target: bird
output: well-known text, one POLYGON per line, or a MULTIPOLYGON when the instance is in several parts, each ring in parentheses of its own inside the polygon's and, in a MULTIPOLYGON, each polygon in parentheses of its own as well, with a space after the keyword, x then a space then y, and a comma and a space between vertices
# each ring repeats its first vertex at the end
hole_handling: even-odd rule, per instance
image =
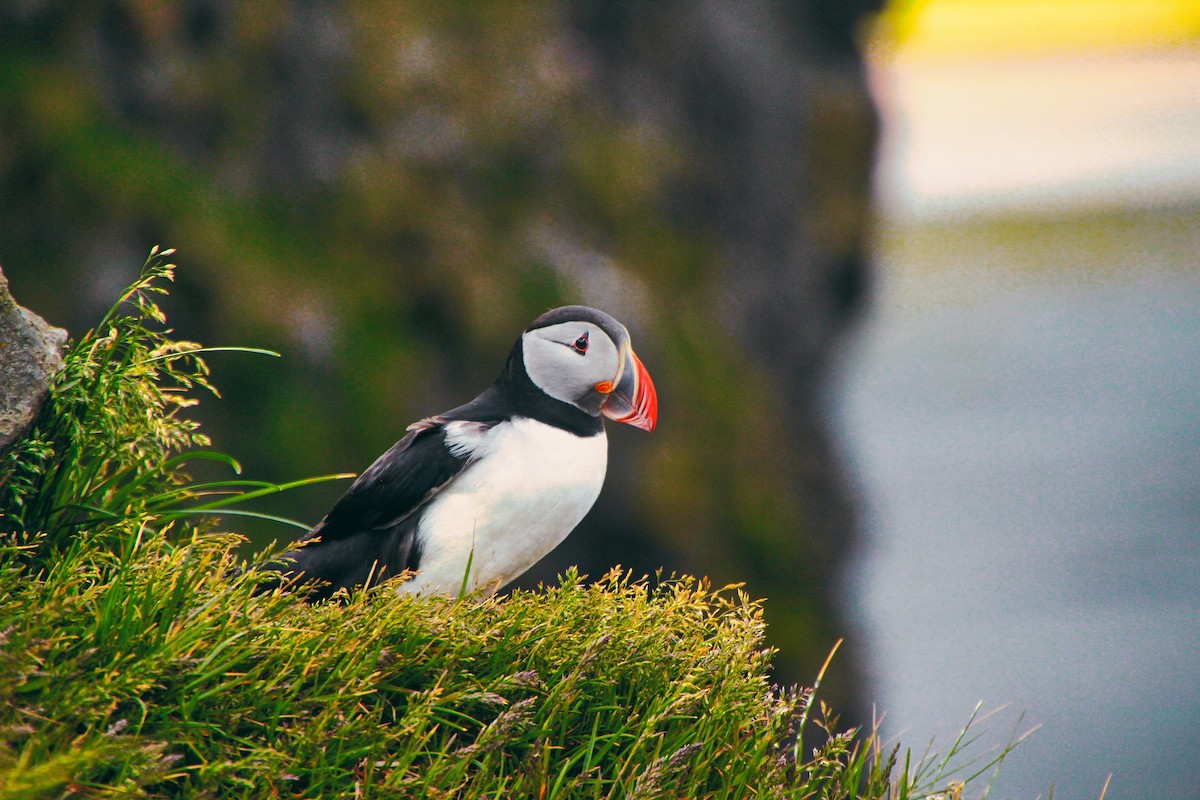
POLYGON ((404 575, 399 593, 456 596, 477 593, 488 597, 526 571, 561 542, 578 525, 598 497, 607 470, 607 443, 603 417, 651 432, 657 424, 658 398, 650 374, 634 351, 627 328, 609 314, 587 306, 568 305, 540 314, 517 338, 497 379, 471 402, 408 425, 405 435, 361 473, 323 519, 267 567, 275 576, 261 587, 302 588, 311 602, 404 575))

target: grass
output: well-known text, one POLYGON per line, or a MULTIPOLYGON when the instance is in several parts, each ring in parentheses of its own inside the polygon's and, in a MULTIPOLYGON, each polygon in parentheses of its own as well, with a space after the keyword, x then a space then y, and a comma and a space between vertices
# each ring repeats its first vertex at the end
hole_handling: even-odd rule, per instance
POLYGON ((969 742, 967 730, 945 758, 902 759, 870 732, 836 732, 832 712, 813 702, 813 691, 770 685, 760 605, 733 586, 718 590, 687 576, 649 586, 617 571, 590 585, 571 572, 556 586, 491 600, 401 597, 386 586, 315 606, 279 592, 254 595, 258 577, 237 555, 240 536, 217 532, 213 514, 246 513, 244 501, 297 486, 241 480, 193 484, 184 469, 195 459, 215 459, 236 470, 235 460, 217 452, 181 412, 209 387, 199 345, 171 341, 153 297, 173 275, 167 252, 154 251, 141 279, 94 331, 73 342, 49 402, 28 440, 3 455, 0 475, 0 798, 51 797, 866 798, 961 797, 962 787, 1002 760, 1012 745, 973 768, 951 766, 969 742), (821 744, 806 753, 795 744, 806 725, 821 744))
MULTIPOLYGON (((123 548, 131 521, 141 527, 160 525, 182 517, 213 514, 265 516, 236 506, 260 496, 346 475, 331 475, 281 485, 237 479, 203 484, 188 484, 187 463, 203 459, 221 462, 239 474, 241 468, 232 457, 211 449, 209 439, 181 412, 199 402, 193 392, 216 393, 201 355, 219 350, 278 355, 254 348, 204 348, 193 342, 172 340, 154 296, 166 294, 165 283, 173 279, 174 265, 166 260, 174 251, 153 249, 138 281, 125 292, 95 327, 73 344, 52 389, 51 398, 30 435, 0 457, 0 532, 8 542, 20 544, 25 559, 46 565, 73 547, 123 548)), ((305 530, 303 524, 272 517, 305 530)))

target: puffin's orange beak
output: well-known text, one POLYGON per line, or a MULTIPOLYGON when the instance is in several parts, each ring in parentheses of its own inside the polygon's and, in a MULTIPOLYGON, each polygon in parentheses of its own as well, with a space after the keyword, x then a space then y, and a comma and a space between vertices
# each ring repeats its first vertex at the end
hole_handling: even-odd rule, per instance
POLYGON ((647 370, 631 348, 626 347, 623 367, 619 372, 614 384, 610 383, 598 385, 597 389, 601 391, 608 389, 608 396, 601 408, 603 414, 614 421, 632 425, 647 431, 652 431, 656 425, 658 404, 656 390, 647 370))

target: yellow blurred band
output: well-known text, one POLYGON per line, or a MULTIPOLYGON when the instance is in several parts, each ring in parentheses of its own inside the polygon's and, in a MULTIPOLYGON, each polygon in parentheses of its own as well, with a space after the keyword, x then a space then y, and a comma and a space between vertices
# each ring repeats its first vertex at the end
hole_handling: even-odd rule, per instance
POLYGON ((1200 1, 1187 0, 901 0, 892 4, 883 16, 878 34, 890 40, 882 46, 913 56, 952 56, 974 54, 986 55, 1168 46, 1200 42, 1200 1))

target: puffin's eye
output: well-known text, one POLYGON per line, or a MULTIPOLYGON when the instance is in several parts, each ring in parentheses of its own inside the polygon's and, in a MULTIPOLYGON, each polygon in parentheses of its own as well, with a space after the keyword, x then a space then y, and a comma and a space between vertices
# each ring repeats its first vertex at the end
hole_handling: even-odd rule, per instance
POLYGON ((581 354, 585 354, 588 347, 588 333, 585 332, 575 340, 571 347, 577 352, 581 354))

